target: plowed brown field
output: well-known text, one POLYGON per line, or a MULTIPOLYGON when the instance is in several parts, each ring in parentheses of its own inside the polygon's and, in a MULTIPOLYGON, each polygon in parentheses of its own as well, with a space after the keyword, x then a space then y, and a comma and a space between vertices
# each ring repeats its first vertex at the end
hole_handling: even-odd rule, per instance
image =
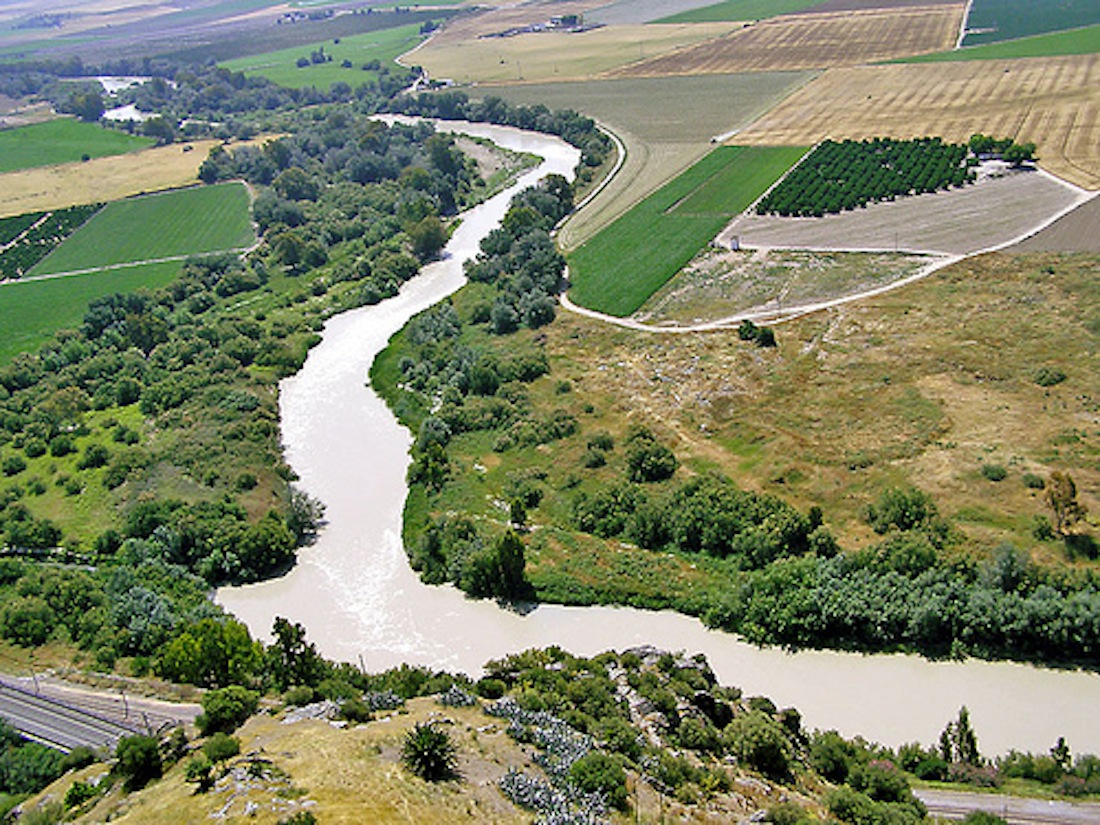
POLYGON ((718 39, 616 70, 614 76, 693 75, 698 74, 809 69, 859 65, 948 49, 955 44, 964 9, 962 4, 782 16, 761 22, 718 39))
POLYGON ((828 137, 836 139, 888 136, 904 139, 936 134, 947 140, 965 142, 975 131, 1037 143, 1041 167, 1088 190, 1100 188, 1100 54, 1005 61, 897 65, 833 69, 807 85, 735 137, 740 145, 807 145, 828 137))

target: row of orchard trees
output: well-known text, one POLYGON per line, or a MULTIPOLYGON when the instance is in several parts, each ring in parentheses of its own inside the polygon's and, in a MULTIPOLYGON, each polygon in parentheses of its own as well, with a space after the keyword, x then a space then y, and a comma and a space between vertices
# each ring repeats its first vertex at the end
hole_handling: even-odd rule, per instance
POLYGON ((976 176, 972 168, 982 158, 999 158, 1017 167, 1035 160, 1035 143, 1016 144, 1012 139, 998 139, 980 133, 972 136, 967 144, 950 144, 937 137, 903 140, 876 138, 866 140, 824 141, 756 206, 758 214, 776 214, 782 216, 817 217, 862 207, 871 202, 890 201, 909 195, 935 192, 972 183, 976 176))
POLYGON ((973 162, 966 145, 945 143, 938 137, 904 141, 887 138, 875 138, 868 140, 824 141, 757 205, 757 213, 787 216, 818 217, 864 206, 869 203, 961 186, 974 181, 973 162))

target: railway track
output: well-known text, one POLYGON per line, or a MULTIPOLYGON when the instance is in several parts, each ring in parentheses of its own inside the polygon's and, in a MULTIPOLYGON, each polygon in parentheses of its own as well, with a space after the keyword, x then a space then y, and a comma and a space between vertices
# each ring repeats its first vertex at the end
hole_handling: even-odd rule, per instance
POLYGON ((8 720, 21 734, 30 739, 66 752, 80 746, 95 748, 107 747, 112 749, 121 737, 147 731, 135 725, 126 725, 30 692, 8 682, 0 681, 0 716, 8 720))

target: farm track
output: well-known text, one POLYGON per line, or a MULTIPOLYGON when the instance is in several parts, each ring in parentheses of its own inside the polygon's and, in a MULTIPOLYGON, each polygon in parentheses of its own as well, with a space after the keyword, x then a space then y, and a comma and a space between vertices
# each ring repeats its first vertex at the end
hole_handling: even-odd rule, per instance
MULTIPOLYGON (((183 261, 194 256, 194 253, 184 254, 112 264, 33 276, 27 276, 16 279, 0 280, 0 287, 65 278, 116 270, 127 269, 147 265, 183 261)), ((246 255, 260 244, 256 243, 247 247, 241 247, 219 250, 213 250, 200 253, 204 256, 235 253, 241 255, 246 255)))

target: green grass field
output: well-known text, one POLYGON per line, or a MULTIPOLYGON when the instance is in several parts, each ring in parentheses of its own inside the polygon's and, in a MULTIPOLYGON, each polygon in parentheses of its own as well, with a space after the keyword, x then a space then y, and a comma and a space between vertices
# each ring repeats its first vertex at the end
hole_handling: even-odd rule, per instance
POLYGON ((78 161, 85 155, 91 158, 122 154, 152 145, 154 141, 69 118, 63 118, 41 123, 0 131, 0 173, 78 161))
POLYGON ((1100 4, 1094 0, 1059 0, 1055 2, 1036 0, 974 0, 967 19, 968 32, 963 41, 963 46, 969 46, 1013 40, 1034 35, 1100 24, 1100 4))
POLYGON ((1014 40, 969 47, 951 51, 918 56, 897 62, 917 63, 1007 59, 1100 53, 1100 24, 1083 28, 1040 35, 1014 40))
POLYGON ((376 60, 393 70, 400 69, 393 61, 420 41, 419 24, 411 24, 388 29, 339 38, 339 44, 332 40, 223 62, 221 66, 250 75, 260 75, 284 87, 297 88, 312 86, 326 90, 333 83, 343 81, 353 88, 367 81, 376 79, 379 73, 361 68, 366 62, 376 60), (311 53, 322 48, 331 61, 299 68, 296 64, 301 57, 309 58, 311 53), (343 61, 350 61, 351 67, 342 66, 343 61))
POLYGON ((616 220, 569 256, 572 299, 584 306, 620 317, 634 313, 651 295, 679 271, 710 241, 733 216, 744 210, 807 151, 799 147, 720 147, 616 220))
POLYGON ((759 20, 800 11, 819 4, 824 0, 725 0, 712 5, 676 14, 653 22, 658 23, 687 23, 759 20))
POLYGON ((90 300, 113 293, 130 292, 143 287, 156 288, 170 283, 180 272, 181 262, 135 266, 101 273, 36 281, 17 282, 0 286, 0 316, 3 333, 0 337, 0 365, 7 364, 20 352, 33 351, 48 340, 57 330, 80 325, 90 300))
POLYGON ((27 274, 33 276, 233 249, 247 246, 255 240, 249 217, 249 200, 247 191, 241 183, 227 183, 208 187, 202 186, 128 199, 111 203, 80 228, 27 274))

